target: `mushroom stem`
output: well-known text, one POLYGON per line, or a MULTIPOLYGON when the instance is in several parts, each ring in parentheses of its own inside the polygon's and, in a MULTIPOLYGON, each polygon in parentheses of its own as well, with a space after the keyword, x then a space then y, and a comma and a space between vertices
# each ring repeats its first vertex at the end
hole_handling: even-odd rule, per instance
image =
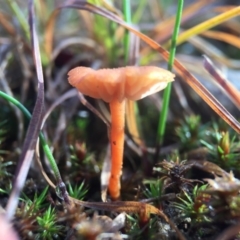
POLYGON ((120 102, 118 100, 114 100, 110 102, 111 122, 110 135, 111 149, 111 175, 108 189, 112 200, 117 200, 120 196, 120 180, 122 172, 123 157, 124 141, 124 132, 125 110, 125 100, 124 100, 120 102))

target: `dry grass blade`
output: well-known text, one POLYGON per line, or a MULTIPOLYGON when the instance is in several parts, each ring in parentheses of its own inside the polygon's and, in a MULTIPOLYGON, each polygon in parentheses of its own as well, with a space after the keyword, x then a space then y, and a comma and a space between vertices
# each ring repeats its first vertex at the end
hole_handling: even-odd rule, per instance
POLYGON ((220 71, 216 69, 212 62, 208 57, 204 56, 204 60, 203 64, 206 70, 211 74, 223 91, 236 106, 240 109, 240 92, 226 79, 223 76, 220 72, 220 71))
POLYGON ((210 31, 210 30, 203 33, 200 34, 206 37, 214 39, 225 42, 232 45, 233 46, 237 47, 235 48, 240 48, 240 40, 238 36, 235 36, 231 34, 222 32, 220 31, 210 31))
POLYGON ((59 10, 55 10, 48 20, 47 25, 46 23, 46 28, 44 36, 45 44, 44 46, 45 48, 46 53, 49 59, 51 59, 53 46, 54 27, 56 20, 57 17, 60 11, 59 10))
POLYGON ((36 145, 41 126, 41 121, 43 112, 44 98, 44 82, 41 61, 40 52, 39 47, 38 40, 35 28, 35 24, 33 3, 31 0, 29 3, 29 21, 30 31, 33 49, 33 55, 35 62, 36 69, 38 82, 38 89, 37 98, 33 112, 31 121, 30 121, 29 125, 25 139, 22 152, 19 161, 15 180, 14 184, 9 200, 7 204, 6 213, 7 218, 10 219, 13 217, 18 203, 18 198, 21 191, 24 185, 32 159, 36 145))
POLYGON ((239 6, 232 9, 208 20, 201 23, 197 25, 192 28, 187 30, 179 35, 178 39, 177 40, 177 45, 178 45, 184 42, 193 36, 201 33, 213 27, 218 25, 227 20, 237 16, 240 14, 240 6, 239 6))
POLYGON ((182 64, 175 59, 174 64, 175 67, 178 72, 182 77, 195 91, 218 115, 226 122, 238 133, 240 133, 240 125, 238 121, 230 114, 226 108, 224 108, 218 100, 190 73, 183 66, 182 64))
POLYGON ((44 169, 42 164, 41 162, 40 155, 39 140, 40 139, 38 139, 36 147, 36 160, 40 171, 42 175, 51 188, 56 189, 56 186, 55 185, 48 176, 44 169))
POLYGON ((220 13, 228 11, 236 7, 236 5, 226 5, 224 6, 219 6, 214 8, 214 12, 220 12, 220 13))
POLYGON ((66 100, 70 98, 75 97, 78 95, 77 91, 74 89, 72 89, 68 91, 57 99, 49 108, 46 112, 43 118, 42 123, 42 128, 50 114, 53 112, 56 107, 66 100))
MULTIPOLYGON (((175 16, 172 17, 167 19, 158 24, 154 27, 153 32, 157 34, 156 35, 154 38, 157 42, 161 42, 171 36, 175 21, 175 16), (165 33, 167 29, 168 29, 167 33, 165 33)), ((197 1, 194 3, 188 6, 183 10, 181 24, 187 22, 185 21, 189 21, 192 17, 196 15, 196 13, 202 9, 204 7, 212 3, 217 0, 204 0, 200 1, 197 1)))
POLYGON ((56 59, 56 58, 62 50, 72 45, 83 45, 83 47, 92 49, 96 49, 97 47, 97 45, 95 41, 90 38, 74 37, 70 38, 68 38, 61 41, 53 50, 54 51, 49 51, 48 54, 51 54, 51 59, 52 61, 56 59))
POLYGON ((82 93, 78 92, 78 95, 79 99, 84 106, 85 106, 97 116, 105 123, 108 128, 110 127, 110 123, 109 120, 104 117, 104 115, 103 115, 93 106, 89 103, 83 95, 82 93))
POLYGON ((1 24, 6 30, 10 35, 15 36, 16 34, 15 28, 14 28, 9 19, 6 15, 0 12, 0 22, 1 24))
POLYGON ((109 211, 122 212, 139 214, 140 216, 144 216, 148 217, 150 214, 154 214, 159 216, 163 218, 176 232, 179 238, 179 239, 183 240, 185 239, 181 232, 180 232, 172 221, 161 211, 157 208, 149 204, 140 202, 130 201, 121 201, 109 203, 95 202, 91 202, 81 201, 73 198, 69 198, 74 204, 82 206, 99 210, 109 211))
POLYGON ((107 191, 109 183, 109 181, 111 173, 111 151, 110 144, 108 144, 108 145, 104 159, 101 174, 101 199, 103 202, 107 202, 107 191))
POLYGON ((240 61, 238 60, 232 59, 226 56, 224 52, 220 49, 216 47, 217 46, 204 39, 204 38, 197 35, 197 36, 192 37, 187 41, 191 44, 197 49, 201 51, 203 53, 207 55, 213 59, 217 59, 218 61, 224 65, 225 65, 230 68, 237 69, 239 68, 240 61))
MULTIPOLYGON (((100 9, 105 12, 104 13, 105 15, 109 15, 108 14, 112 17, 116 18, 116 19, 120 20, 122 19, 110 11, 97 7, 94 6, 94 5, 87 3, 83 0, 75 0, 72 1, 68 0, 70 1, 64 1, 66 2, 58 7, 60 8, 55 9, 49 18, 46 25, 46 29, 44 38, 45 40, 45 49, 48 56, 50 58, 52 53, 53 45, 54 27, 55 27, 56 19, 60 11, 60 9, 65 8, 73 8, 86 10, 94 13, 95 9, 100 9)), ((101 15, 103 14, 99 13, 97 13, 101 15)))
MULTIPOLYGON (((174 67, 178 73, 186 83, 190 84, 189 85, 217 114, 233 128, 236 132, 240 133, 240 124, 221 104, 198 80, 197 80, 176 58, 174 62, 174 67)), ((134 33, 154 49, 158 51, 167 62, 170 54, 166 50, 153 40, 147 36, 141 33, 125 22, 117 16, 106 10, 95 6, 91 4, 85 3, 78 1, 74 1, 74 3, 68 4, 67 3, 59 7, 64 9, 64 7, 68 8, 72 7, 73 8, 78 8, 86 10, 103 16, 121 25, 130 31, 134 33)), ((235 14, 240 11, 240 7, 235 9, 235 14)), ((232 12, 231 15, 232 17, 232 12)))
POLYGON ((136 117, 135 110, 134 102, 130 100, 129 99, 126 103, 126 122, 128 129, 130 135, 133 140, 138 146, 143 147, 144 145, 144 143, 140 135, 137 125, 137 121, 136 117))
MULTIPOLYGON (((143 139, 141 137, 137 123, 136 113, 135 109, 136 105, 137 104, 130 100, 127 100, 126 103, 126 125, 131 136, 134 142, 139 146, 143 147, 144 145, 143 139)), ((139 56, 139 51, 140 41, 138 37, 134 34, 131 33, 130 36, 130 42, 129 53, 128 60, 129 58, 128 64, 131 65, 135 65, 137 64, 137 60, 139 56)))

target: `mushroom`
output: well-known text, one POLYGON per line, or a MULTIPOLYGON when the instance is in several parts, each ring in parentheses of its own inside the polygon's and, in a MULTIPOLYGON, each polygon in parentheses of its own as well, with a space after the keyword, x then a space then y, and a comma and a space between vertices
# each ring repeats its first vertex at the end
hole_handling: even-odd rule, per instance
POLYGON ((164 69, 153 66, 144 66, 140 67, 132 66, 112 69, 102 69, 96 70, 86 67, 77 67, 69 71, 68 76, 68 80, 70 84, 83 94, 96 99, 101 99, 110 104, 111 122, 110 134, 111 152, 111 175, 108 188, 110 196, 113 200, 117 200, 120 196, 120 179, 122 170, 123 158, 124 136, 125 108, 125 100, 128 99, 135 101, 157 92, 165 88, 169 82, 174 81, 174 74, 164 69))

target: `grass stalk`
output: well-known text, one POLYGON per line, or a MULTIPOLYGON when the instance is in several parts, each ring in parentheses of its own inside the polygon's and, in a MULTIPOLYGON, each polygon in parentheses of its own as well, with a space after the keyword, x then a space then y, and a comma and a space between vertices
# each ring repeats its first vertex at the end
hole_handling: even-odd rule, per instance
MULTIPOLYGON (((157 153, 159 146, 163 143, 164 133, 165 135, 166 123, 167 117, 169 104, 171 91, 171 83, 168 83, 168 85, 164 91, 163 98, 163 105, 159 120, 157 135, 157 153)), ((176 44, 180 26, 183 8, 184 2, 184 0, 179 0, 178 3, 176 18, 172 37, 171 42, 170 54, 168 62, 168 70, 171 71, 173 66, 175 56, 176 48, 176 44)))

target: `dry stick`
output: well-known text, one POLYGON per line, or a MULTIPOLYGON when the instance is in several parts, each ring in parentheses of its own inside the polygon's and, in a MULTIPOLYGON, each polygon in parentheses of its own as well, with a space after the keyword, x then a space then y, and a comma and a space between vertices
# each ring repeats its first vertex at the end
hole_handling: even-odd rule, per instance
POLYGON ((206 55, 203 55, 204 59, 203 63, 204 67, 213 77, 216 81, 222 88, 232 102, 240 109, 240 92, 232 85, 230 81, 229 81, 225 78, 223 76, 213 63, 206 55))

